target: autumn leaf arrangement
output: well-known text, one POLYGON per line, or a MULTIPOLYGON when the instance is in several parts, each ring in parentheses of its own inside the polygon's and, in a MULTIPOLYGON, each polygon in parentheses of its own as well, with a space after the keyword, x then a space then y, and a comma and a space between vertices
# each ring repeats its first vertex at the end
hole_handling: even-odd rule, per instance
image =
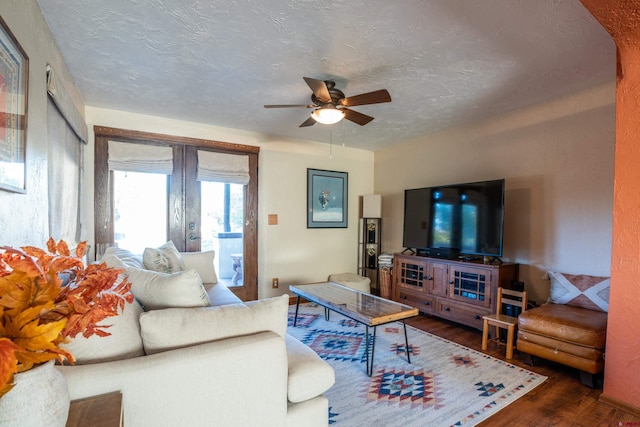
POLYGON ((118 277, 124 270, 107 267, 105 263, 84 265, 82 258, 86 251, 86 242, 80 243, 72 255, 66 243, 62 240, 57 243, 50 237, 45 250, 30 245, 17 249, 0 245, 0 398, 13 387, 13 375, 53 359, 74 363, 74 356, 59 345, 80 334, 86 337, 111 335, 107 332, 108 326, 98 325, 106 318, 115 315, 133 300, 133 295, 129 292, 131 285, 126 279, 119 282, 118 277))

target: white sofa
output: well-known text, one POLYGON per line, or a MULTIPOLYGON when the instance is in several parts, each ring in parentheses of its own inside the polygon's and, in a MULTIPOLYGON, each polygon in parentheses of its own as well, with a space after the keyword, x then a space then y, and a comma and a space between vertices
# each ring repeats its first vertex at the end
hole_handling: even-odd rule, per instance
MULTIPOLYGON (((124 419, 128 427, 151 426, 328 426, 328 401, 322 394, 334 384, 334 370, 308 347, 286 333, 288 296, 243 303, 222 283, 203 285, 206 292, 203 303, 196 300, 202 296, 193 294, 196 306, 190 308, 188 299, 181 301, 182 307, 161 307, 143 312, 137 302, 127 307, 114 323, 109 337, 76 338, 67 346, 78 360, 75 366, 57 366, 67 381, 72 400, 119 390, 123 396, 124 419)), ((140 259, 131 258, 120 249, 102 259, 110 266, 125 267, 127 276, 135 279, 132 290, 137 299, 152 288, 141 287, 140 275, 155 275, 144 270, 140 259)), ((155 285, 155 295, 168 291, 167 297, 184 285, 179 282, 170 283, 176 276, 191 277, 189 273, 160 274, 155 285)), ((202 268, 203 255, 194 255, 200 262, 198 276, 211 278, 211 272, 202 268)), ((149 303, 149 294, 141 297, 149 303)), ((185 295, 192 291, 185 286, 185 295)))

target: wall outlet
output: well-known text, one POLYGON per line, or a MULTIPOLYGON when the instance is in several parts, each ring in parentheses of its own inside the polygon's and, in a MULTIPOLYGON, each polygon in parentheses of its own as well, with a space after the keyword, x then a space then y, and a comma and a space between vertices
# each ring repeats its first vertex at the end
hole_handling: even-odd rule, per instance
POLYGON ((279 279, 277 278, 273 278, 272 281, 272 288, 278 288, 279 286, 279 279))

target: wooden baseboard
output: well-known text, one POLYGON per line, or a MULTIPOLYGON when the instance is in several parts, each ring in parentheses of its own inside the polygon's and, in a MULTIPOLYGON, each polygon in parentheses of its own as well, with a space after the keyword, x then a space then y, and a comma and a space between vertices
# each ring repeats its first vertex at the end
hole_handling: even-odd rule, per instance
POLYGON ((634 415, 640 417, 640 408, 621 401, 612 397, 608 396, 603 393, 600 396, 598 400, 601 402, 613 407, 624 411, 634 415))

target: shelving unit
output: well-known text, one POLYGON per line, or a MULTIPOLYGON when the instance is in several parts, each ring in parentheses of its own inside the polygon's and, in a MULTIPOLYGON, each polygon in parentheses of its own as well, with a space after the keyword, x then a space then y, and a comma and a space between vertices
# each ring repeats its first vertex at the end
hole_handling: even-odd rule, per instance
POLYGON ((367 277, 371 280, 371 285, 372 293, 376 295, 380 294, 378 272, 378 257, 381 251, 381 218, 360 218, 359 225, 359 239, 358 262, 358 274, 367 277))

